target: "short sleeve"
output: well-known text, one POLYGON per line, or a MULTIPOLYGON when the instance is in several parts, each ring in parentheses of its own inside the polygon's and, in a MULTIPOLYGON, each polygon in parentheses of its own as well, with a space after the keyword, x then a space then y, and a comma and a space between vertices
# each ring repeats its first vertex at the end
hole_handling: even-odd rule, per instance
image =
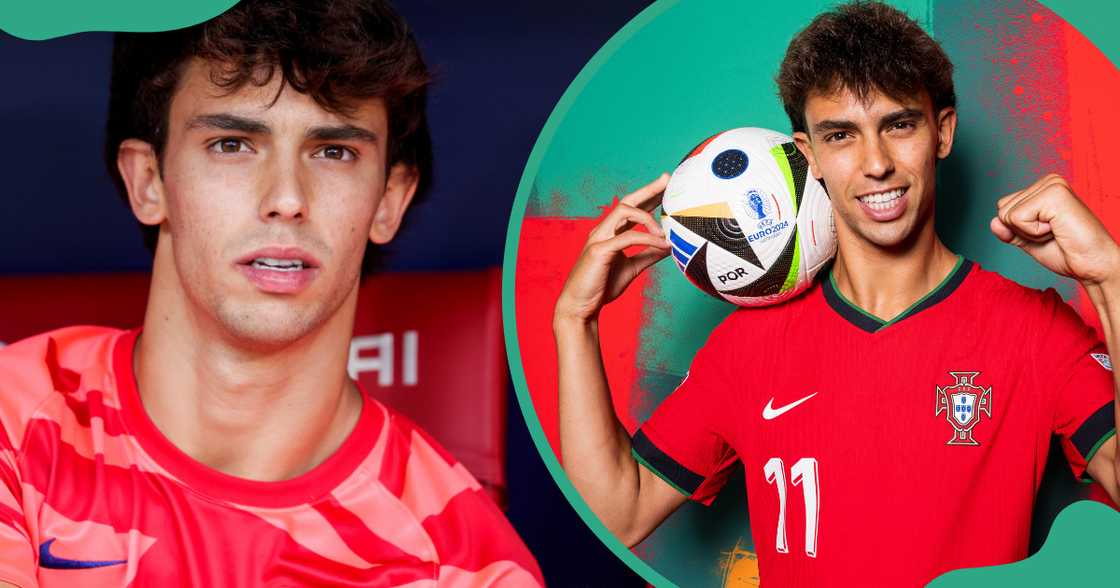
POLYGON ((732 319, 728 319, 715 330, 694 358, 687 375, 675 391, 658 406, 651 417, 636 431, 632 441, 632 453, 638 462, 691 499, 706 505, 710 504, 723 486, 738 457, 727 441, 719 416, 729 410, 722 399, 732 384, 728 371, 734 364, 735 347, 730 333, 732 319))
POLYGON ((1052 430, 1058 437, 1075 477, 1083 479, 1086 466, 1103 443, 1115 434, 1115 418, 1114 411, 1115 395, 1111 360, 1107 350, 1090 327, 1086 325, 1072 308, 1061 300, 1053 289, 1043 293, 1044 323, 1038 349, 1038 374, 1054 392, 1052 430))

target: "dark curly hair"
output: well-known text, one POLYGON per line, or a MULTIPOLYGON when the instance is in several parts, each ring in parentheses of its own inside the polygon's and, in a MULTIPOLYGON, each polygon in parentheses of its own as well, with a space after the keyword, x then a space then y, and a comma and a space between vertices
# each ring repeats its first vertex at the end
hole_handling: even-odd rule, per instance
POLYGON ((952 76, 953 66, 941 47, 912 19, 900 10, 879 2, 856 1, 819 15, 791 41, 777 77, 779 92, 794 132, 806 132, 805 105, 810 93, 830 94, 844 87, 864 101, 874 90, 897 100, 915 96, 924 89, 929 94, 935 112, 956 104, 952 76))
MULTIPOLYGON (((243 0, 222 15, 193 27, 158 33, 116 33, 114 40, 111 87, 104 153, 105 162, 122 198, 129 198, 116 163, 120 142, 133 137, 151 144, 161 161, 166 141, 170 104, 186 64, 195 57, 220 65, 211 69, 211 81, 231 94, 247 84, 266 85, 277 75, 295 90, 308 95, 325 110, 346 115, 356 108, 358 101, 376 97, 385 100, 389 118, 388 164, 404 163, 418 170, 421 192, 430 180, 432 167, 431 141, 426 118, 426 97, 430 76, 417 44, 405 21, 386 0, 332 0, 325 3, 310 3, 297 0, 243 0)), ((160 228, 141 225, 146 246, 153 252, 160 228)), ((372 263, 373 254, 367 246, 365 269, 372 263)))

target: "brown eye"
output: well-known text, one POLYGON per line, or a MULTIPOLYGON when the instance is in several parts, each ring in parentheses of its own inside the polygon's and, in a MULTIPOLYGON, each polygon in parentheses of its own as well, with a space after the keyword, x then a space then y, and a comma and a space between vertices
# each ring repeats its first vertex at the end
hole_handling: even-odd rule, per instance
POLYGON ((248 151, 248 147, 241 139, 231 138, 224 138, 210 145, 210 150, 222 153, 235 153, 243 151, 248 151))
POLYGON ((346 147, 338 145, 329 145, 322 148, 312 156, 316 157, 344 161, 352 160, 356 158, 356 154, 350 149, 346 147))

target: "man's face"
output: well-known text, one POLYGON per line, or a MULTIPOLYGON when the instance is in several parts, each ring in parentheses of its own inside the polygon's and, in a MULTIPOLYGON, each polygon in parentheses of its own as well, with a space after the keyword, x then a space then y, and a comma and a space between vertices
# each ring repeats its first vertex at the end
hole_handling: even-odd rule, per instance
POLYGON ((355 301, 362 257, 367 240, 383 243, 392 238, 415 187, 415 175, 403 165, 386 172, 387 111, 381 99, 366 100, 348 116, 326 112, 309 97, 285 87, 280 92, 280 75, 262 88, 249 83, 232 95, 211 84, 208 63, 197 60, 187 65, 171 104, 162 173, 148 190, 160 200, 157 214, 141 221, 162 223, 154 275, 161 276, 160 264, 174 265, 172 282, 152 286, 179 288, 194 319, 215 321, 227 335, 259 346, 272 347, 291 343, 327 322, 348 301, 355 301))
POLYGON ((905 247, 909 238, 928 225, 932 228, 936 160, 948 156, 955 127, 955 111, 949 107, 936 114, 926 91, 902 102, 875 91, 863 102, 847 88, 829 95, 811 94, 805 105, 807 133, 794 133, 796 143, 809 160, 811 173, 827 187, 836 216, 838 238, 841 244, 854 239, 882 248, 905 247))

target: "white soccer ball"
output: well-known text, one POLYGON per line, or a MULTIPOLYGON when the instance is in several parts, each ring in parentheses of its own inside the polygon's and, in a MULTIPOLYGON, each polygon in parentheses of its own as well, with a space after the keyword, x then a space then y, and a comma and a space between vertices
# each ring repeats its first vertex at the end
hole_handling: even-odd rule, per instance
POLYGON ((778 303, 792 297, 808 287, 819 270, 831 260, 836 250, 835 228, 830 200, 822 185, 809 174, 808 163, 789 136, 764 128, 739 128, 721 132, 700 144, 681 162, 672 175, 662 200, 662 225, 670 241, 675 264, 693 284, 713 296, 741 306, 758 306, 778 303))

